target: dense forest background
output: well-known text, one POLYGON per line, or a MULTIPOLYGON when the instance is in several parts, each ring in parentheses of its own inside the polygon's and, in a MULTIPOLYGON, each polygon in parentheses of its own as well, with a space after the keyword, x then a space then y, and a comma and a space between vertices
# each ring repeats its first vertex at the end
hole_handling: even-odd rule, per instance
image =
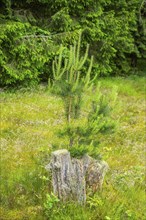
MULTIPOLYGON (((136 73, 139 68, 138 74, 144 70, 144 60, 146 56, 146 0, 140 0, 91 0, 0 0, 0 82, 1 86, 11 85, 34 84, 40 81, 48 81, 48 78, 52 78, 52 61, 59 52, 61 43, 65 48, 63 56, 68 57, 69 46, 78 40, 79 34, 82 31, 82 51, 84 52, 87 44, 90 43, 89 55, 94 55, 94 60, 92 74, 99 74, 100 76, 119 75, 126 75, 136 73)), ((85 74, 86 67, 81 71, 85 74)), ((87 59, 87 67, 89 61, 87 59)))

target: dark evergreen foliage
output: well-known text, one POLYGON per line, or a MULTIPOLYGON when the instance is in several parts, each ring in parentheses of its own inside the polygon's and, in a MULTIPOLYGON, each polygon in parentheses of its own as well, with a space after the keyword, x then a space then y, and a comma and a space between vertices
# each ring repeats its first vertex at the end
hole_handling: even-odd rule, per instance
POLYGON ((132 68, 136 70, 139 66, 139 61, 144 63, 146 56, 146 6, 145 0, 107 0, 94 0, 45 0, 0 0, 0 55, 1 85, 9 85, 20 84, 32 81, 33 83, 40 80, 47 80, 52 73, 50 66, 54 57, 58 53, 58 49, 61 43, 68 48, 78 37, 81 29, 83 33, 82 38, 82 50, 84 50, 87 44, 91 44, 89 53, 94 56, 94 60, 92 72, 93 75, 97 73, 104 76, 111 75, 118 75, 129 74, 132 68))

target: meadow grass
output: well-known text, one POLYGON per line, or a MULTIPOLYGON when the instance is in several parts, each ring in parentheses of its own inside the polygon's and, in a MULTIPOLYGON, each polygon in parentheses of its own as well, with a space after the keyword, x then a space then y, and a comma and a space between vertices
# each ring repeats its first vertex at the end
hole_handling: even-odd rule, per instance
POLYGON ((116 107, 113 113, 113 117, 118 123, 116 132, 105 136, 101 137, 101 143, 99 147, 100 152, 104 160, 108 162, 110 169, 105 179, 102 191, 94 194, 88 193, 86 206, 82 207, 72 202, 64 204, 52 201, 52 208, 47 210, 44 206, 46 202, 46 195, 52 191, 50 174, 45 170, 45 166, 49 161, 51 152, 56 149, 66 147, 68 143, 68 138, 58 138, 57 131, 63 127, 65 123, 63 105, 61 99, 49 93, 45 86, 40 86, 34 89, 27 89, 23 88, 15 91, 6 90, 0 93, 1 119, 1 156, 0 161, 1 177, 0 191, 1 195, 0 220, 18 220, 26 219, 45 220, 49 219, 56 220, 122 220, 128 219, 137 220, 145 220, 145 206, 144 181, 145 152, 144 149, 145 138, 144 134, 145 128, 145 77, 134 76, 126 78, 103 78, 99 80, 101 84, 103 91, 107 90, 110 94, 113 87, 117 86, 118 90, 118 97, 116 107))

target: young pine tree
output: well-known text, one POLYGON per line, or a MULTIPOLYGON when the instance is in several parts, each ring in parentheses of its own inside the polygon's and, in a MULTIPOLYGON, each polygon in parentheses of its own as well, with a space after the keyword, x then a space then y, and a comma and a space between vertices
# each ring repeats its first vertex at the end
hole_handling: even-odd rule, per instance
POLYGON ((90 153, 94 151, 94 147, 98 145, 98 134, 110 131, 114 128, 114 124, 110 117, 111 108, 108 105, 106 98, 102 95, 98 85, 97 89, 94 84, 96 76, 91 80, 91 73, 93 61, 93 57, 91 57, 89 66, 85 75, 82 75, 82 69, 87 61, 88 55, 89 45, 87 45, 86 50, 83 56, 81 56, 81 35, 80 35, 78 43, 70 47, 69 54, 68 58, 64 58, 63 53, 65 48, 61 45, 59 56, 55 58, 54 62, 52 67, 54 80, 53 85, 53 92, 61 97, 63 101, 64 105, 66 120, 67 124, 65 129, 61 131, 61 135, 67 135, 69 138, 69 145, 71 152, 74 156, 79 156, 90 151, 90 153), (93 95, 91 103, 90 111, 86 115, 85 122, 86 123, 82 124, 81 119, 82 118, 81 111, 82 104, 84 95, 88 91, 93 91, 93 95))

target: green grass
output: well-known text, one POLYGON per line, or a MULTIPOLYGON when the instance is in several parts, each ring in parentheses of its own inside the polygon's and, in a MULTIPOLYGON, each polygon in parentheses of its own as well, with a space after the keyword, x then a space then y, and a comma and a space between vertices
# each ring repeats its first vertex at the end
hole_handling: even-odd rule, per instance
POLYGON ((51 95, 43 85, 36 89, 22 89, 18 91, 4 91, 0 93, 1 117, 1 158, 0 162, 1 172, 1 178, 0 191, 1 197, 0 220, 21 220, 25 219, 46 220, 91 220, 123 220, 127 219, 138 220, 145 220, 145 215, 144 172, 145 159, 144 150, 145 136, 144 138, 145 125, 144 121, 145 117, 145 77, 135 77, 125 78, 110 78, 100 79, 103 90, 111 91, 112 87, 117 86, 118 90, 118 98, 116 108, 113 115, 114 119, 118 122, 118 127, 115 133, 101 137, 102 141, 100 147, 100 151, 104 159, 108 162, 110 169, 105 179, 102 192, 87 196, 87 204, 84 208, 72 203, 63 204, 59 203, 55 204, 51 210, 44 210, 44 204, 46 200, 46 194, 52 190, 51 185, 51 179, 44 167, 49 162, 50 154, 54 149, 60 148, 64 148, 68 142, 67 138, 58 138, 56 132, 64 126, 63 105, 61 99, 51 95))

